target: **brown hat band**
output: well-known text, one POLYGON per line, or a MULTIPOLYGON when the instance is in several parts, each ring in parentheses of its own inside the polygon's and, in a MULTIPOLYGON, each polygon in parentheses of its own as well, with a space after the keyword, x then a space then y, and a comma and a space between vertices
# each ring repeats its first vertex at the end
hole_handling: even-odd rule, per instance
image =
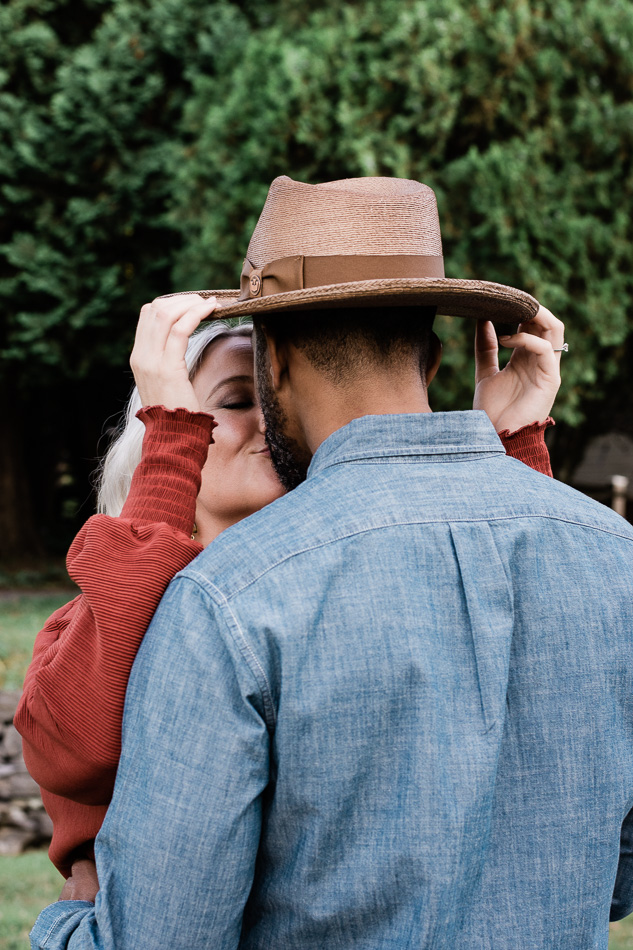
POLYGON ((256 269, 247 258, 244 262, 241 277, 241 291, 239 300, 246 300, 314 287, 379 279, 418 278, 444 278, 443 256, 405 255, 333 255, 329 256, 292 256, 270 262, 256 269))

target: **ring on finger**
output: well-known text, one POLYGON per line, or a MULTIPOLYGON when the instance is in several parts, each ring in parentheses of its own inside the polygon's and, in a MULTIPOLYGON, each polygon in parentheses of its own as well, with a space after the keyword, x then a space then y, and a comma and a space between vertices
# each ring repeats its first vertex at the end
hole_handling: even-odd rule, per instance
POLYGON ((553 348, 554 353, 555 352, 568 352, 569 347, 567 343, 565 343, 559 348, 553 348))

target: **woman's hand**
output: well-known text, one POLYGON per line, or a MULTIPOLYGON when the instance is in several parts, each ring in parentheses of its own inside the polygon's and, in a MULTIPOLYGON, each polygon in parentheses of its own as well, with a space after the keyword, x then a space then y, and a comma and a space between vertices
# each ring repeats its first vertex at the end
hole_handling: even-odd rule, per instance
POLYGON ((201 410, 190 381, 185 361, 185 354, 189 338, 202 320, 209 317, 218 306, 217 298, 213 297, 205 299, 194 293, 165 298, 158 298, 141 308, 134 345, 130 361, 143 406, 162 405, 169 409, 184 408, 193 412, 201 410))
POLYGON ((95 861, 88 859, 82 859, 73 863, 71 869, 71 875, 66 881, 58 900, 80 900, 94 902, 96 895, 99 890, 99 883, 97 875, 95 861))
POLYGON ((499 371, 497 339, 492 323, 488 321, 481 321, 477 324, 475 346, 476 368, 476 383, 473 408, 485 410, 498 433, 505 430, 512 432, 535 421, 542 422, 548 417, 560 385, 560 352, 553 352, 564 343, 564 324, 541 306, 532 322, 521 324, 514 335, 500 338, 502 345, 514 348, 511 358, 503 370, 499 371))

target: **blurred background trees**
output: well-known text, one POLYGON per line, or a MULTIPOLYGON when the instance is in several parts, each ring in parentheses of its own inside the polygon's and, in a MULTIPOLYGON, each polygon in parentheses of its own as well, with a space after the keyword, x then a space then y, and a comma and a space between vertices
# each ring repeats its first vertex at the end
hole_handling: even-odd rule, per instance
MULTIPOLYGON (((18 557, 39 551, 62 553, 76 528, 93 510, 88 477, 104 447, 104 422, 119 413, 132 382, 127 362, 140 305, 171 290, 236 286, 246 245, 272 178, 281 173, 310 182, 365 175, 394 175, 422 180, 436 189, 448 275, 490 279, 523 287, 566 321, 569 347, 552 448, 559 475, 568 479, 590 434, 614 427, 630 430, 630 348, 633 161, 633 2, 629 0, 402 0, 301 4, 292 0, 215 0, 6 0, 0 10, 0 437, 0 557, 18 557)), ((438 320, 445 347, 444 370, 432 388, 435 409, 469 408, 472 397, 472 328, 467 321, 438 320)))

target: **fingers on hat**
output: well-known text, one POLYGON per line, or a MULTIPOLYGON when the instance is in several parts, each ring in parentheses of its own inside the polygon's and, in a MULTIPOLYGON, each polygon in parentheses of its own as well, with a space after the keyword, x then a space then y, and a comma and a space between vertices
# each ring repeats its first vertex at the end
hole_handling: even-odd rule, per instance
POLYGON ((499 368, 498 355, 498 343, 496 333, 493 325, 489 320, 477 321, 475 335, 475 357, 476 367, 475 378, 477 382, 497 372, 499 368))
POLYGON ((564 323, 541 305, 534 319, 527 324, 521 324, 519 330, 528 332, 542 337, 550 341, 554 347, 561 347, 564 340, 565 328, 564 323))
POLYGON ((216 307, 215 297, 203 299, 196 293, 178 294, 171 297, 158 297, 141 308, 136 336, 150 334, 154 344, 163 348, 167 340, 173 334, 190 336, 201 321, 212 313, 216 307))
POLYGON ((529 352, 546 357, 550 355, 560 357, 560 353, 554 353, 553 346, 551 341, 535 335, 526 331, 520 331, 512 335, 500 337, 500 341, 503 346, 508 348, 517 349, 521 348, 529 352))

